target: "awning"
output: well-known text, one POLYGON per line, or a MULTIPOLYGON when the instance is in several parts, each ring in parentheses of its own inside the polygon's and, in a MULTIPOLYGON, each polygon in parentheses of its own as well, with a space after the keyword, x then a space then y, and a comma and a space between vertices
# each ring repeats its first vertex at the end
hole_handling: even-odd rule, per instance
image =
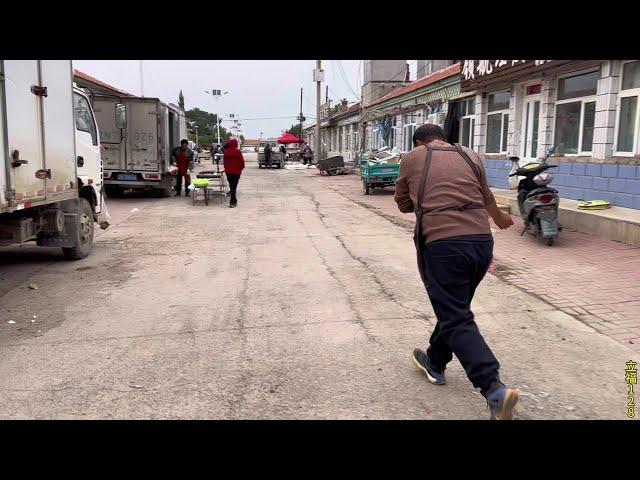
POLYGON ((302 143, 302 140, 290 133, 288 131, 287 133, 282 136, 282 137, 278 138, 277 142, 282 144, 297 143, 302 143))

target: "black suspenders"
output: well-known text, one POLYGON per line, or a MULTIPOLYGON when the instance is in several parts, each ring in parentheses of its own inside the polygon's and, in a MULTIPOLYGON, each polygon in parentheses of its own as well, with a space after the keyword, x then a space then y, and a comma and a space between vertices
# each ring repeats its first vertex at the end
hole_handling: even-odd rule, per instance
POLYGON ((426 238, 422 230, 422 219, 423 215, 436 215, 446 211, 454 210, 461 211, 469 209, 479 209, 484 208, 484 205, 473 204, 472 201, 462 205, 454 205, 442 207, 435 209, 423 209, 422 206, 426 182, 432 158, 432 153, 434 150, 443 151, 457 151, 460 156, 465 160, 474 173, 479 183, 481 180, 480 169, 469 157, 462 149, 457 142, 453 147, 434 147, 426 144, 427 151, 426 160, 422 172, 418 192, 417 204, 414 209, 416 216, 416 223, 414 229, 414 241, 417 252, 417 256, 419 271, 424 284, 428 287, 423 267, 422 248, 426 240, 426 238))

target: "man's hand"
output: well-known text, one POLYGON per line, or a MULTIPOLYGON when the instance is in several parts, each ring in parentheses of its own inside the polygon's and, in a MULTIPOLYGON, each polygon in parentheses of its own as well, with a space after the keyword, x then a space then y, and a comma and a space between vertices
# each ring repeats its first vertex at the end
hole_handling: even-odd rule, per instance
POLYGON ((501 229, 507 229, 514 224, 513 220, 511 215, 499 209, 499 214, 493 217, 494 223, 501 229))

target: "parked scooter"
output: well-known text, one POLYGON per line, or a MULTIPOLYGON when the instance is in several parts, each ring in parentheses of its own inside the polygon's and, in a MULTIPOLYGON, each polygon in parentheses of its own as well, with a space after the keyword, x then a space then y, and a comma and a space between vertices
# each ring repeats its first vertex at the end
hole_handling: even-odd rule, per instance
POLYGON ((512 188, 518 188, 518 203, 520 214, 524 221, 524 227, 521 236, 528 230, 534 235, 541 234, 547 246, 552 246, 562 228, 558 221, 559 196, 557 190, 549 186, 553 180, 553 175, 544 172, 550 168, 558 167, 555 165, 550 165, 546 163, 549 156, 555 151, 555 146, 545 150, 545 156, 541 162, 535 161, 519 166, 519 157, 510 157, 512 166, 509 177, 516 177, 516 182, 511 182, 512 188))

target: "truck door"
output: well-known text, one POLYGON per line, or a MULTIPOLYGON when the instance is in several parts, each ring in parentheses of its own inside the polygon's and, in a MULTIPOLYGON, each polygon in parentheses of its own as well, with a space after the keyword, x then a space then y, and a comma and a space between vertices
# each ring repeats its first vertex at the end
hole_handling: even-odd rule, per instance
POLYGON ((128 170, 133 171, 151 171, 155 172, 159 171, 158 152, 159 113, 157 103, 146 101, 144 102, 128 102, 127 107, 128 116, 127 155, 127 162, 128 170))
POLYGON ((100 193, 103 180, 102 163, 100 153, 100 148, 97 128, 91 108, 88 99, 84 96, 77 92, 73 92, 73 99, 76 133, 75 131, 77 163, 77 171, 78 177, 82 180, 83 186, 91 186, 96 191, 96 203, 94 213, 100 213, 101 209, 100 193))
POLYGON ((48 172, 49 178, 45 181, 47 193, 47 197, 63 195, 68 196, 71 191, 77 190, 74 116, 73 111, 73 90, 72 69, 68 61, 52 60, 41 60, 41 85, 47 88, 47 96, 42 98, 42 113, 44 133, 44 152, 45 168, 48 172))
POLYGON ((32 86, 40 86, 39 62, 32 60, 4 60, 4 65, 6 96, 6 108, 9 155, 8 162, 27 162, 11 168, 11 180, 16 202, 21 203, 27 201, 44 200, 46 196, 45 180, 37 178, 35 172, 44 168, 44 148, 41 127, 42 116, 41 98, 30 91, 32 86))
POLYGON ((125 143, 125 136, 126 132, 116 127, 115 118, 115 111, 118 100, 109 98, 109 99, 94 98, 94 113, 98 126, 102 153, 101 154, 103 164, 105 171, 126 171, 125 143))

